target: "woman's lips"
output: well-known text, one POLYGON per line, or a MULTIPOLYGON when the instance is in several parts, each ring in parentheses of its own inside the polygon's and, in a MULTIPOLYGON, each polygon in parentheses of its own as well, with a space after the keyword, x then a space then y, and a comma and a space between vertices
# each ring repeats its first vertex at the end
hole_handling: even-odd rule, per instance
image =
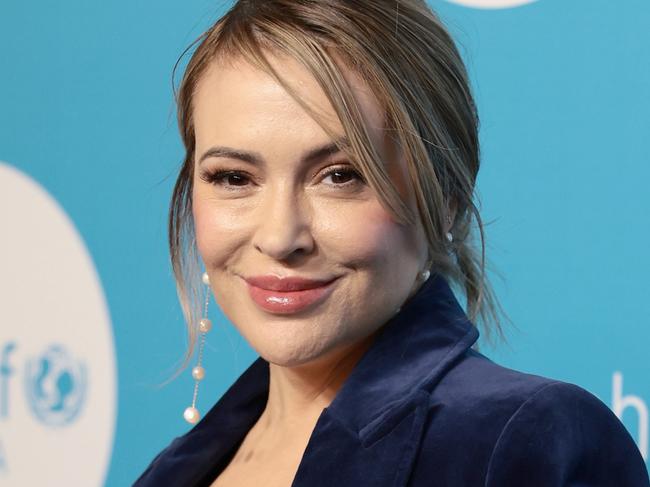
POLYGON ((323 301, 330 295, 337 278, 324 282, 317 282, 294 279, 279 279, 272 277, 262 277, 253 279, 246 279, 247 287, 252 300, 260 307, 265 310, 274 313, 288 314, 298 312, 323 301), (275 289, 266 289, 259 285, 264 285, 275 289))

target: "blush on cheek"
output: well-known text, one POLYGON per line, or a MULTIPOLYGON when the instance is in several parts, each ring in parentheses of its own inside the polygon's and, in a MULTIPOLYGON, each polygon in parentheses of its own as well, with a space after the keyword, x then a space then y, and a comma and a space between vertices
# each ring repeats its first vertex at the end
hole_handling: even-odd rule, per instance
POLYGON ((373 204, 364 206, 363 210, 347 216, 344 227, 340 229, 340 247, 347 255, 350 261, 361 267, 376 266, 378 262, 389 261, 394 253, 405 247, 407 238, 407 229, 397 224, 392 217, 376 200, 373 204))
POLYGON ((209 259, 208 253, 209 249, 214 247, 210 241, 211 232, 209 223, 208 222, 208 212, 205 211, 203 206, 199 204, 194 200, 192 209, 193 215, 194 231, 196 239, 197 248, 206 265, 209 259))
POLYGON ((207 269, 212 270, 218 269, 224 265, 223 257, 228 255, 228 246, 229 240, 225 237, 225 233, 220 227, 219 220, 214 211, 210 210, 207 206, 195 203, 193 206, 194 229, 197 249, 207 269))
POLYGON ((193 200, 193 218, 197 249, 206 266, 213 271, 219 272, 224 270, 239 258, 245 250, 251 233, 250 217, 242 216, 242 210, 236 207, 232 208, 217 204, 213 201, 205 198, 193 200))

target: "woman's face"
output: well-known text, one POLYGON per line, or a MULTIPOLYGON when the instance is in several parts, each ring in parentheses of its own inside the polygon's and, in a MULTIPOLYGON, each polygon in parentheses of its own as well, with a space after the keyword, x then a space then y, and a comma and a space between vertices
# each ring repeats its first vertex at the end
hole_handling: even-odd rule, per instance
MULTIPOLYGON (((377 196, 355 171, 343 153, 336 150, 332 139, 270 76, 241 60, 226 64, 213 64, 200 80, 195 94, 193 116, 196 140, 193 212, 198 249, 207 270, 216 303, 254 349, 269 362, 285 366, 299 366, 362 343, 385 323, 418 286, 417 273, 423 269, 426 258, 426 243, 421 227, 415 229, 397 224, 380 203, 377 196), (274 278, 296 277, 321 282, 318 287, 305 291, 306 283, 292 283, 274 278)), ((383 114, 377 102, 354 72, 346 71, 373 141, 396 186, 410 206, 414 201, 405 195, 406 168, 383 129, 383 114)), ((342 137, 345 133, 326 97, 306 70, 288 58, 269 57, 281 74, 298 90, 302 98, 323 114, 335 133, 342 137)))

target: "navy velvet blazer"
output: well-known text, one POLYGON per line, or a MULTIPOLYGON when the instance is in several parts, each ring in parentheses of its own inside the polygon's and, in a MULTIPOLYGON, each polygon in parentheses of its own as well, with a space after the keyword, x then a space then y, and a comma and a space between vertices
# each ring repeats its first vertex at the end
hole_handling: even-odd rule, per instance
MULTIPOLYGON (((647 468, 630 434, 606 405, 589 392, 575 385, 502 367, 471 348, 478 337, 478 330, 470 323, 444 278, 434 274, 383 328, 328 407, 323 410, 312 433, 293 482, 292 487, 486 486, 566 487, 649 487, 647 468)), ((156 457, 134 485, 138 487, 169 486, 173 487, 209 485, 226 465, 265 407, 269 382, 268 362, 258 357, 199 423, 185 434, 176 438, 156 457)))

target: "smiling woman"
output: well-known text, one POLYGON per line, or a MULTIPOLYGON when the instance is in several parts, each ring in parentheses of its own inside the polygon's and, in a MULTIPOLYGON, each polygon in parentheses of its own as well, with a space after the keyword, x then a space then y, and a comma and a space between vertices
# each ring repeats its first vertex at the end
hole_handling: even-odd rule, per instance
MULTIPOLYGON (((187 153, 173 194, 170 217, 170 252, 192 344, 207 325, 199 320, 201 274, 222 311, 260 356, 197 424, 157 456, 135 485, 289 486, 560 485, 647 486, 645 467, 630 435, 601 401, 577 386, 500 367, 476 351, 477 324, 500 334, 498 307, 486 279, 482 223, 473 195, 479 164, 478 119, 463 64, 448 33, 423 1, 251 0, 238 2, 201 37, 178 91, 179 125, 187 153), (463 311, 449 285, 456 284, 466 297, 463 311), (473 230, 478 230, 480 249, 472 248, 473 230)), ((196 423, 199 412, 192 408, 187 418, 196 423)))

